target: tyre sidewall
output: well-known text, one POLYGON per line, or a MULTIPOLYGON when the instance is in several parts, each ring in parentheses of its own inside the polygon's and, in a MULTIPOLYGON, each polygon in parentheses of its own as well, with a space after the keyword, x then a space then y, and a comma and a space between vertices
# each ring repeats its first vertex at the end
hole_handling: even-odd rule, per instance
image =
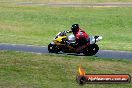
POLYGON ((89 56, 93 56, 94 55, 98 52, 99 48, 97 44, 91 44, 93 45, 89 45, 84 51, 84 54, 89 56))

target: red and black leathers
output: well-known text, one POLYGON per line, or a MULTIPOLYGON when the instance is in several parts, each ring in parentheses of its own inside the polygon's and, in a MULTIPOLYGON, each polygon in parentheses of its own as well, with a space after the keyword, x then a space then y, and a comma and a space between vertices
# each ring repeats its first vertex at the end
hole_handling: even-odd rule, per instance
POLYGON ((75 35, 77 46, 82 46, 80 45, 88 44, 89 35, 84 31, 81 29, 77 30, 79 31, 72 33, 75 35))

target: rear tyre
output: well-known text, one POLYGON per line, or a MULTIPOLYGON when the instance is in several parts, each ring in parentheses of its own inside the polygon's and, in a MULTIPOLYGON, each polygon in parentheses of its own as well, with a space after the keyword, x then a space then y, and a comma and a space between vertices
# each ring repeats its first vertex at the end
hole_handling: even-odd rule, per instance
POLYGON ((83 54, 87 56, 92 56, 96 54, 98 52, 99 48, 97 44, 91 44, 93 45, 89 45, 84 51, 83 54))
POLYGON ((58 46, 50 43, 48 46, 48 49, 49 53, 56 53, 60 52, 60 50, 58 46))

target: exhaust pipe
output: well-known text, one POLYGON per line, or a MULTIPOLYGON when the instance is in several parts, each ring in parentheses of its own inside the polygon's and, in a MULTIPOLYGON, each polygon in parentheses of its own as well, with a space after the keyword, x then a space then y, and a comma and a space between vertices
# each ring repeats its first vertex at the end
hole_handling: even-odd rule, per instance
POLYGON ((96 38, 96 42, 100 41, 101 39, 102 41, 102 36, 98 36, 98 38, 96 38))
POLYGON ((102 40, 102 36, 90 36, 90 44, 93 44, 101 40, 102 40))

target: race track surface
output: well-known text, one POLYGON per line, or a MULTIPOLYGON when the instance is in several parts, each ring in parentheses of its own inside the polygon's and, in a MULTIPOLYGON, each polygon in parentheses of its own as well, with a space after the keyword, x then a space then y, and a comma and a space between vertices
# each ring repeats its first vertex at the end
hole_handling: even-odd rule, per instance
MULTIPOLYGON (((17 51, 28 52, 37 53, 48 54, 48 51, 46 46, 38 46, 30 45, 26 45, 18 44, 20 45, 14 44, 7 44, 1 43, 0 46, 0 50, 6 50, 17 51)), ((111 58, 116 59, 127 59, 132 60, 132 52, 124 51, 120 51, 106 50, 99 50, 99 52, 94 56, 101 58, 109 58, 113 59, 111 58)))
POLYGON ((24 1, 26 2, 16 1, 0 1, 0 3, 13 3, 17 5, 28 5, 43 6, 54 6, 69 7, 132 7, 132 2, 121 2, 123 3, 119 2, 107 3, 93 3, 95 2, 87 3, 78 3, 75 2, 73 3, 74 2, 70 3, 62 2, 64 3, 60 2, 32 2, 24 1))
POLYGON ((68 7, 132 7, 132 2, 130 3, 89 3, 91 4, 87 3, 41 3, 27 2, 18 2, 15 4, 20 5, 33 5, 46 6, 55 6, 68 7))

